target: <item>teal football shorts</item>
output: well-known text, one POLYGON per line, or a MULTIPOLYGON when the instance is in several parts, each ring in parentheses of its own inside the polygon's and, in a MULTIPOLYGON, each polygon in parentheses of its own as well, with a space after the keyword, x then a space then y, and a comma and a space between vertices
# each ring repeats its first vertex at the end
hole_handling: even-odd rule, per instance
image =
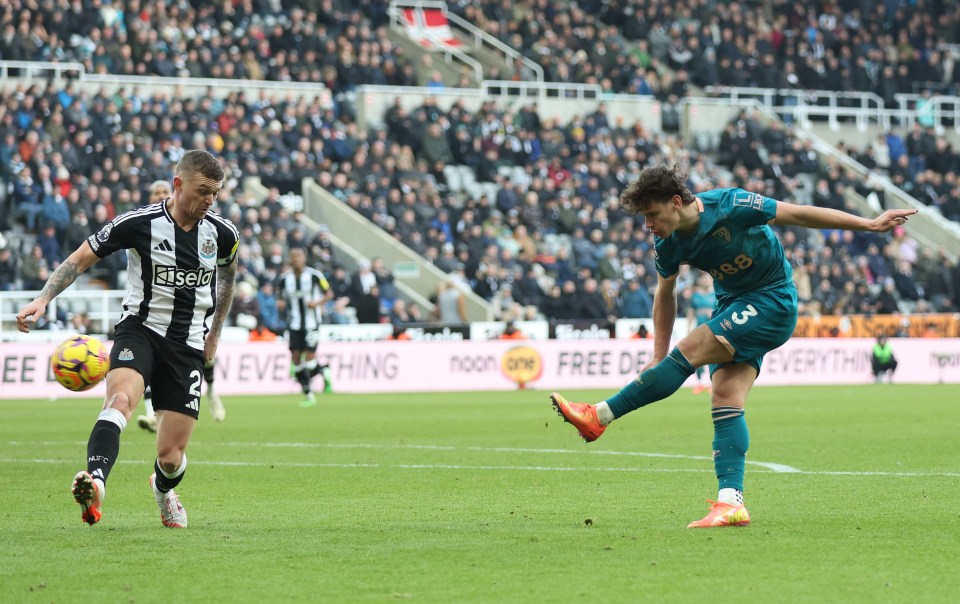
MULTIPOLYGON (((797 321, 797 293, 794 287, 755 291, 731 297, 719 303, 713 316, 706 324, 720 341, 733 353, 734 363, 745 362, 754 367, 759 374, 764 355, 784 344, 793 334, 797 321)), ((729 363, 710 366, 711 375, 718 369, 729 363)))

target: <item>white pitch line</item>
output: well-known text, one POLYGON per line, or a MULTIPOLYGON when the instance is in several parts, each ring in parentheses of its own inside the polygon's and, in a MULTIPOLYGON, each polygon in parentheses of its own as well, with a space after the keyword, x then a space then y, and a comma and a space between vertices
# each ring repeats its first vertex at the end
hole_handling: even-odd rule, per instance
MULTIPOLYGON (((205 443, 211 446, 270 448, 309 448, 332 449, 386 449, 448 451, 462 451, 504 453, 554 454, 579 454, 636 457, 712 461, 713 457, 675 454, 621 451, 502 447, 458 446, 408 444, 336 443, 273 442, 228 441, 216 443, 205 443)), ((768 469, 776 473, 802 473, 800 469, 787 465, 770 462, 747 460, 747 464, 768 469)), ((63 441, 7 441, 11 445, 29 444, 40 445, 66 444, 63 441)), ((192 446, 205 444, 202 442, 193 442, 192 446)), ((85 442, 74 442, 78 446, 85 445, 85 442)))
MULTIPOLYGON (((337 469, 356 468, 371 468, 458 470, 519 471, 578 472, 677 473, 713 473, 710 469, 613 467, 526 466, 427 464, 331 463, 291 462, 249 462, 235 461, 193 460, 190 464, 229 467, 280 467, 303 468, 333 468, 337 469)), ((960 473, 881 472, 829 471, 807 471, 797 470, 794 474, 818 476, 865 476, 888 477, 953 477, 960 478, 960 473)), ((73 461, 53 459, 28 459, 0 458, 0 463, 15 464, 69 464, 73 461)), ((135 460, 119 460, 118 464, 144 464, 144 462, 135 460)), ((759 473, 780 473, 771 469, 763 469, 759 473)))

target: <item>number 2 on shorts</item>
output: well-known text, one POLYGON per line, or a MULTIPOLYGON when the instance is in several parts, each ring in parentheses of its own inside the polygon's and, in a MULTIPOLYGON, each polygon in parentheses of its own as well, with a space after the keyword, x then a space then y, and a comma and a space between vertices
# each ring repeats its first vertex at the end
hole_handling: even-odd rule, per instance
POLYGON ((734 323, 741 325, 747 322, 750 317, 757 316, 758 312, 752 304, 748 304, 745 310, 741 313, 732 313, 731 317, 734 323))

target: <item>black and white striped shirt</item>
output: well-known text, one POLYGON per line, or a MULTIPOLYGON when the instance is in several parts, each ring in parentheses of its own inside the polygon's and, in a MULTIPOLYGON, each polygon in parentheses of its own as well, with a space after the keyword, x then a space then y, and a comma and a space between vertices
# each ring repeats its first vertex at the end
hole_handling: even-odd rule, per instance
POLYGON ((286 272, 279 277, 276 289, 279 295, 287 302, 288 324, 290 330, 297 331, 305 330, 310 331, 318 330, 321 324, 321 309, 318 305, 311 309, 306 304, 311 302, 316 303, 322 301, 325 293, 329 290, 330 286, 325 277, 320 271, 307 267, 298 276, 291 270, 286 272))
POLYGON ((128 249, 128 288, 123 301, 123 311, 120 322, 132 316, 160 335, 202 351, 208 327, 206 321, 214 312, 216 303, 215 288, 215 267, 228 265, 235 260, 239 242, 238 231, 228 219, 210 211, 189 233, 174 222, 165 201, 120 214, 87 240, 96 255, 101 259, 120 249, 128 249))

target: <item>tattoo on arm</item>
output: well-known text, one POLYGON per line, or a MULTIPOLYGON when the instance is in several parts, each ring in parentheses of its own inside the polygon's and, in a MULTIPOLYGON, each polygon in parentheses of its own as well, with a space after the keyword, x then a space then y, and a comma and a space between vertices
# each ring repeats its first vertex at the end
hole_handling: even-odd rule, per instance
POLYGON ((43 298, 50 301, 69 287, 82 272, 76 261, 71 258, 67 258, 64 262, 61 263, 48 279, 40 295, 43 298))
POLYGON ((226 318, 230 309, 234 295, 235 280, 237 263, 234 262, 226 266, 220 266, 217 270, 216 301, 216 308, 213 318, 211 329, 214 334, 219 337, 226 318))

